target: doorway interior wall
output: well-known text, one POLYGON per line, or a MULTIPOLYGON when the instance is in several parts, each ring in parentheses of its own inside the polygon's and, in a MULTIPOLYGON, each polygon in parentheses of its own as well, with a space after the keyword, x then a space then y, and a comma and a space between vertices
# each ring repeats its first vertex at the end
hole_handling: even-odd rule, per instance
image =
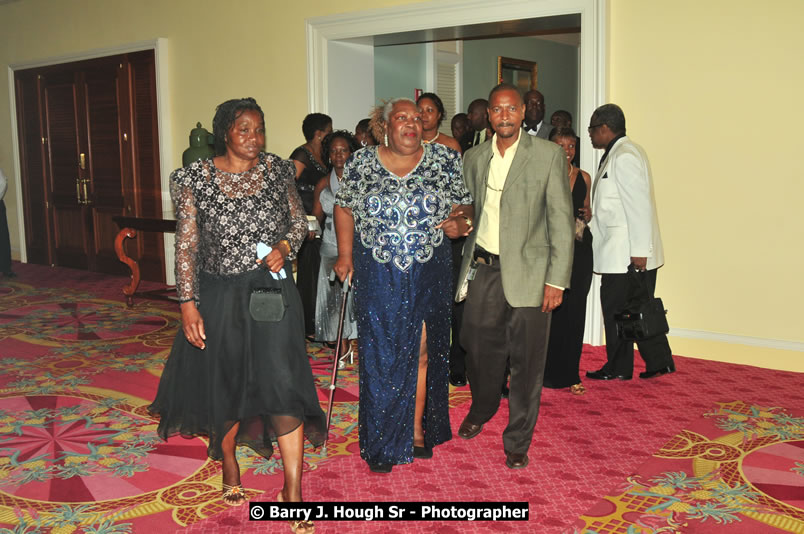
MULTIPOLYGON (((351 122, 353 114, 365 116, 365 102, 374 102, 373 49, 375 36, 406 32, 425 32, 441 28, 461 27, 485 23, 576 14, 581 16, 579 107, 578 125, 591 115, 595 108, 606 101, 606 50, 605 46, 606 0, 499 0, 491 3, 486 0, 449 0, 441 2, 418 3, 391 8, 370 10, 308 19, 306 23, 307 45, 308 111, 326 113, 334 118, 349 117, 341 123, 351 122), (361 80, 360 84, 348 83, 357 79, 361 80)), ((602 318, 599 301, 599 278, 596 274, 588 299, 585 338, 586 343, 601 345, 603 338, 602 318)), ((595 169, 600 156, 585 137, 581 151, 581 168, 595 169)))

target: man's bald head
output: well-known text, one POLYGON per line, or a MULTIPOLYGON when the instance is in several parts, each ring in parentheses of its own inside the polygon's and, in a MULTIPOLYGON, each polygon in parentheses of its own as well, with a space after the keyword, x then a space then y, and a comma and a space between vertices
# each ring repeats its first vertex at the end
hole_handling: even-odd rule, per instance
POLYGON ((488 114, 487 116, 488 100, 480 98, 482 99, 476 99, 471 102, 468 109, 468 117, 474 131, 479 131, 485 130, 488 124, 488 114))
POLYGON ((537 90, 531 90, 524 94, 524 102, 526 107, 525 116, 525 123, 530 127, 535 127, 544 119, 545 111, 545 107, 544 96, 537 90))

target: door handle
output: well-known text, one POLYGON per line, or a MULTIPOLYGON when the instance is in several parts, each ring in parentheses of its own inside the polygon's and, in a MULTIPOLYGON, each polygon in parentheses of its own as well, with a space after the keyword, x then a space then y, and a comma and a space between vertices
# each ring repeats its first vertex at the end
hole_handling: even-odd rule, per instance
POLYGON ((85 170, 86 168, 86 157, 85 153, 80 153, 79 156, 79 165, 80 169, 85 170))
POLYGON ((84 179, 82 180, 83 192, 83 204, 87 205, 91 203, 88 199, 87 186, 88 181, 89 183, 89 179, 84 179))
POLYGON ((83 204, 83 202, 81 196, 81 191, 80 187, 81 183, 81 179, 80 178, 76 178, 76 195, 77 203, 79 204, 83 204))

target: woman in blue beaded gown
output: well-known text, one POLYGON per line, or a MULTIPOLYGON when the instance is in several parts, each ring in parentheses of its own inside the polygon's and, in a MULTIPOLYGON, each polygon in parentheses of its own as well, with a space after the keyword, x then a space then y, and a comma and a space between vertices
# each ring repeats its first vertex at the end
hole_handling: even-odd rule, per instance
MULTIPOLYGON (((161 377, 157 395, 149 410, 160 416, 158 435, 207 436, 209 457, 222 462, 223 501, 230 505, 242 504, 249 497, 241 484, 235 448, 245 444, 267 459, 273 455, 272 440, 278 441, 286 481, 279 500, 300 501, 304 435, 316 446, 322 443, 326 430, 326 418, 319 404, 304 343, 301 303, 292 276, 271 276, 282 269, 291 274, 291 261, 307 232, 306 218, 295 184, 294 163, 262 151, 265 140, 264 114, 255 101, 249 98, 228 101, 218 106, 213 123, 217 157, 197 161, 171 174, 170 184, 177 222, 176 239, 176 276, 182 323, 161 377), (249 303, 254 291, 280 293, 285 305, 284 317, 274 323, 251 313, 249 303), (260 241, 272 246, 270 254, 258 260, 255 247, 260 241)), ((295 525, 296 532, 312 532, 313 524, 295 525)))
POLYGON ((358 150, 346 163, 342 185, 336 196, 335 217, 339 256, 334 269, 341 280, 354 273, 354 291, 360 361, 359 436, 361 455, 373 472, 390 472, 394 464, 410 463, 415 458, 431 458, 433 447, 451 439, 448 408, 448 358, 452 300, 451 249, 449 239, 468 234, 472 228, 472 199, 463 182, 461 154, 440 144, 423 144, 421 114, 412 100, 399 98, 377 108, 372 116, 372 131, 383 144, 358 150))

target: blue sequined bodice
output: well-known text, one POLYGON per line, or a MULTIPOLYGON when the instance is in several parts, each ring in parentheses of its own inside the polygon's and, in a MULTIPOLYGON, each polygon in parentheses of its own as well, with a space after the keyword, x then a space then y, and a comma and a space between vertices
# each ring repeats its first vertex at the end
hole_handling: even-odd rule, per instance
POLYGON ((471 197, 462 180, 460 154, 440 145, 425 145, 422 158, 416 167, 405 177, 398 177, 387 170, 380 162, 376 147, 368 147, 355 153, 346 164, 343 184, 337 195, 338 204, 352 209, 357 239, 363 247, 370 249, 373 259, 379 263, 391 263, 403 273, 415 263, 425 263, 433 257, 434 248, 440 246, 444 239, 444 233, 435 227, 449 215, 453 204, 471 204, 471 197))

